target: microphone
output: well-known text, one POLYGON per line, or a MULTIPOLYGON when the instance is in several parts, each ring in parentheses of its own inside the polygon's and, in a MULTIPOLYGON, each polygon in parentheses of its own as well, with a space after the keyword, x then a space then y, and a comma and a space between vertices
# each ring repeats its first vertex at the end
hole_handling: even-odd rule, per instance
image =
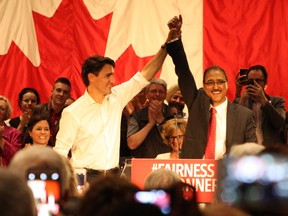
POLYGON ((173 113, 173 116, 175 120, 176 131, 176 135, 178 144, 178 158, 180 158, 181 154, 180 139, 179 140, 178 125, 178 121, 177 114, 175 113, 173 113))

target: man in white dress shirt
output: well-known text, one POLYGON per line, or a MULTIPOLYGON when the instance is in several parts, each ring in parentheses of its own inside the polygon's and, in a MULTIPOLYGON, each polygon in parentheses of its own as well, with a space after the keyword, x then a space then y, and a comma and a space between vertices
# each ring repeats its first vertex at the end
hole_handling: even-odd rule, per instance
MULTIPOLYGON (((84 94, 77 100, 63 111, 60 123, 60 129, 57 135, 55 149, 59 153, 66 156, 71 148, 72 155, 71 162, 73 167, 82 168, 87 168, 87 180, 88 182, 97 175, 108 172, 117 174, 118 170, 120 143, 120 124, 122 111, 124 107, 142 88, 146 86, 149 82, 160 69, 167 55, 165 43, 151 61, 146 64, 142 70, 134 75, 129 81, 113 87, 115 81, 114 72, 115 63, 112 59, 100 56, 93 56, 88 58, 84 63, 82 67, 82 78, 87 88, 84 94)), ((173 29, 168 34, 167 42, 180 36, 178 32, 173 29)))

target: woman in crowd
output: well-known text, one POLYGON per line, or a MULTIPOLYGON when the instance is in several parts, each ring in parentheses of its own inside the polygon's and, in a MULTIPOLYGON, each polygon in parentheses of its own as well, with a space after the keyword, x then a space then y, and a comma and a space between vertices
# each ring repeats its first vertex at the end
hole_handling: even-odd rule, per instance
POLYGON ((168 120, 163 126, 163 127, 161 135, 162 138, 164 143, 172 148, 172 151, 170 152, 157 155, 156 159, 178 159, 181 150, 186 129, 186 124, 187 124, 186 120, 177 118, 175 118, 168 120))
POLYGON ((25 88, 20 91, 18 98, 18 105, 21 111, 22 111, 22 115, 14 118, 9 121, 10 126, 16 128, 22 132, 23 132, 25 127, 27 124, 29 120, 33 109, 35 105, 40 103, 40 98, 39 94, 35 89, 31 88, 25 88))
POLYGON ((10 118, 12 111, 11 105, 9 100, 5 97, 4 96, 0 96, 0 166, 6 167, 9 163, 11 159, 21 146, 22 140, 22 133, 18 130, 12 127, 6 125, 4 121, 10 118))
POLYGON ((32 145, 42 145, 47 146, 49 142, 50 136, 51 123, 47 117, 43 115, 32 115, 27 125, 27 129, 24 132, 23 147, 26 147, 32 145))

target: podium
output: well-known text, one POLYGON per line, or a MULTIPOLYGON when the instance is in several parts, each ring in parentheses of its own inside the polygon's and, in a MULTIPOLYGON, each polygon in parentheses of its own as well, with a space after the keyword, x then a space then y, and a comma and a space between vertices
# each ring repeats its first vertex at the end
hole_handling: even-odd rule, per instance
POLYGON ((133 158, 131 161, 131 182, 135 184, 139 187, 143 189, 145 180, 148 175, 152 172, 158 169, 164 168, 169 169, 175 172, 181 177, 183 181, 194 186, 197 192, 197 201, 203 203, 209 203, 213 201, 216 192, 217 176, 217 160, 205 159, 207 160, 199 159, 145 159, 133 158))

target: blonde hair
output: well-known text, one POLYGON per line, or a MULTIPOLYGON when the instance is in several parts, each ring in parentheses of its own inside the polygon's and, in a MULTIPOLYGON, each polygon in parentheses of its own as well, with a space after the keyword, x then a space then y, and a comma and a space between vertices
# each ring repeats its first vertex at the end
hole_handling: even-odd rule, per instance
POLYGON ((185 120, 180 118, 176 119, 173 118, 173 119, 168 120, 163 126, 162 130, 161 135, 163 142, 167 145, 169 145, 169 139, 166 137, 171 136, 171 135, 175 130, 180 129, 183 133, 185 136, 187 121, 185 120))
POLYGON ((7 106, 6 109, 6 115, 5 119, 3 119, 4 121, 10 118, 12 113, 12 107, 10 102, 8 98, 4 96, 1 96, 0 94, 0 100, 4 101, 4 103, 5 101, 7 106))

